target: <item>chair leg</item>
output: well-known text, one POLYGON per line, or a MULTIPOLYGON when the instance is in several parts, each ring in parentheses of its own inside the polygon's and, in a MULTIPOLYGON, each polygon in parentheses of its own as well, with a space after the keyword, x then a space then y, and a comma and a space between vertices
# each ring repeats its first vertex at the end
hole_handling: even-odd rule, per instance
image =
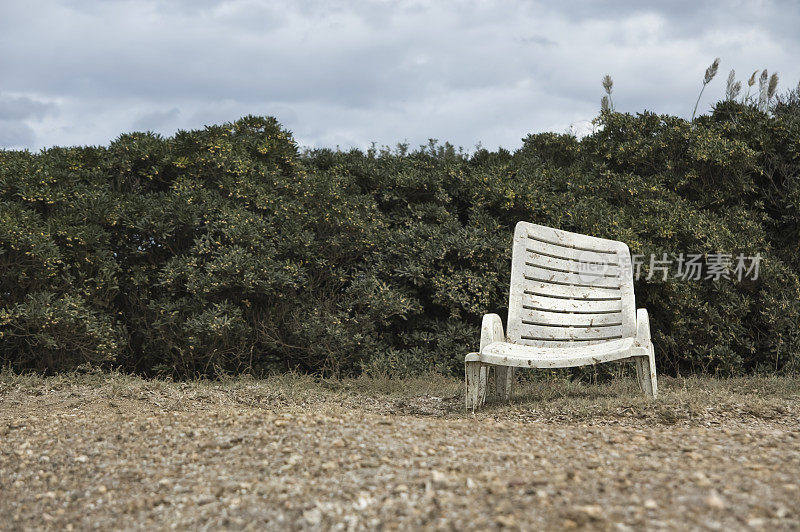
POLYGON ((488 367, 477 360, 476 362, 465 362, 465 369, 466 397, 466 409, 474 411, 484 405, 486 397, 488 367))
POLYGON ((649 397, 654 398, 657 396, 657 379, 654 352, 652 342, 648 347, 648 354, 645 356, 639 356, 634 359, 637 375, 637 380, 642 391, 649 397))
POLYGON ((512 387, 514 379, 514 367, 499 366, 495 366, 494 370, 495 372, 495 394, 498 401, 505 402, 509 401, 512 391, 512 387))
POLYGON ((479 387, 478 391, 479 397, 479 403, 478 407, 485 405, 488 388, 488 383, 489 365, 482 364, 480 368, 479 377, 479 387))
POLYGON ((647 361, 648 359, 648 365, 650 381, 651 397, 656 398, 658 394, 657 373, 655 360, 654 347, 651 342, 647 361))

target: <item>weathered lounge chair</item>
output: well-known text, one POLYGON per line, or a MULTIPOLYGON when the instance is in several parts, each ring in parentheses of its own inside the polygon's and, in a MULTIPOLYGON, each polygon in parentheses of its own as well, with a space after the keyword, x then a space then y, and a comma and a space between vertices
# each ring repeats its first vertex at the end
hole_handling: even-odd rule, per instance
POLYGON ((643 392, 653 398, 657 393, 656 369, 647 311, 635 308, 631 257, 627 245, 621 242, 568 232, 526 222, 518 222, 514 234, 507 330, 505 335, 500 317, 493 313, 483 317, 479 352, 468 354, 465 359, 466 387, 466 405, 468 409, 478 408, 485 403, 491 369, 493 374, 495 399, 509 400, 515 368, 562 368, 616 361, 631 360, 635 363, 638 381, 643 392))

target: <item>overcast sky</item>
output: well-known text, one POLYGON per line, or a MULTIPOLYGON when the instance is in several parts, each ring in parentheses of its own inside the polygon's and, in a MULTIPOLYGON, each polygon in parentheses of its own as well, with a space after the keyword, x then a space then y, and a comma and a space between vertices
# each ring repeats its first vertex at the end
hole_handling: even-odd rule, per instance
POLYGON ((0 147, 38 149, 52 145, 107 144, 123 132, 150 130, 164 134, 234 120, 246 114, 273 115, 293 133, 301 145, 311 147, 363 147, 408 141, 414 146, 434 137, 471 150, 476 146, 517 148, 528 132, 584 130, 598 112, 603 74, 613 75, 616 110, 634 112, 646 110, 690 117, 705 68, 718 55, 722 61, 719 74, 707 88, 699 107, 703 112, 724 95, 725 78, 732 67, 741 79, 762 68, 781 74, 780 90, 797 86, 800 75, 800 1, 703 2, 694 0, 647 2, 637 0, 536 2, 528 1, 422 1, 372 2, 232 0, 0 0, 0 147))

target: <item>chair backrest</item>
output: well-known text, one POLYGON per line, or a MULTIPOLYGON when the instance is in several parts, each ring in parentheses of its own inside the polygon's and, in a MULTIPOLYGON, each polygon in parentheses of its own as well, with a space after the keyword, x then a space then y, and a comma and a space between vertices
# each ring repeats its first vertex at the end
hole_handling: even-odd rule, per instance
POLYGON ((596 344, 636 336, 636 316, 630 251, 625 243, 568 232, 526 222, 518 222, 514 236, 507 334, 508 342, 545 347, 565 347, 596 344))

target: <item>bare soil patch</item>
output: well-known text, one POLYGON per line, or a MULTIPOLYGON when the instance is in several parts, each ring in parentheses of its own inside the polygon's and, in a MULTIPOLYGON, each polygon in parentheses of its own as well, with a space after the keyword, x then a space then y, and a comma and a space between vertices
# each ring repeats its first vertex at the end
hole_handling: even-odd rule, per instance
POLYGON ((583 385, 556 379, 530 382, 520 387, 512 405, 491 405, 477 414, 464 412, 460 382, 440 377, 408 380, 361 379, 345 381, 320 381, 294 376, 214 382, 172 383, 112 374, 72 375, 46 378, 5 374, 0 375, 0 526, 5 529, 320 529, 610 529, 800 529, 800 380, 795 378, 661 379, 661 397, 653 403, 637 392, 632 379, 618 379, 609 384, 583 385))

